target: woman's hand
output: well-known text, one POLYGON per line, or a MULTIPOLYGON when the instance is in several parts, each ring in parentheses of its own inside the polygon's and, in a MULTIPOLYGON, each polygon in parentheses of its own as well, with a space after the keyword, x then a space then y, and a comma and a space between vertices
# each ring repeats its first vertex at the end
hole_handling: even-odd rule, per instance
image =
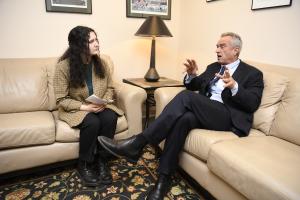
POLYGON ((81 105, 80 110, 85 111, 97 113, 103 111, 105 109, 106 105, 107 104, 102 104, 98 105, 94 104, 90 103, 92 104, 85 104, 81 105))

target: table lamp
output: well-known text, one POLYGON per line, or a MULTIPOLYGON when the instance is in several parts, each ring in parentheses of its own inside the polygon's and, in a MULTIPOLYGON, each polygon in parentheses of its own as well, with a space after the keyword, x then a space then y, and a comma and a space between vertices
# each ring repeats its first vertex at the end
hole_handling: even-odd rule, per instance
POLYGON ((155 68, 155 37, 172 37, 172 35, 163 21, 159 16, 149 16, 144 22, 135 34, 137 36, 151 36, 152 38, 151 50, 150 65, 149 69, 145 75, 144 77, 146 81, 150 82, 154 82, 158 81, 160 77, 159 77, 158 73, 155 68))

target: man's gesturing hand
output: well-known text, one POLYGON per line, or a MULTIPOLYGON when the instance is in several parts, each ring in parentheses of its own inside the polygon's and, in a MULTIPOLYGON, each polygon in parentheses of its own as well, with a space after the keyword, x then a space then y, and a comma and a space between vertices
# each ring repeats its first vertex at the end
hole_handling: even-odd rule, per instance
POLYGON ((236 83, 236 82, 232 77, 230 74, 228 69, 226 68, 224 73, 225 74, 221 75, 218 73, 214 74, 221 79, 222 79, 225 84, 224 83, 224 88, 228 88, 230 89, 234 88, 234 87, 236 83))
POLYGON ((186 71, 188 75, 193 75, 191 74, 195 75, 197 74, 198 68, 197 64, 196 64, 195 60, 191 59, 186 59, 186 62, 184 64, 186 68, 186 71))

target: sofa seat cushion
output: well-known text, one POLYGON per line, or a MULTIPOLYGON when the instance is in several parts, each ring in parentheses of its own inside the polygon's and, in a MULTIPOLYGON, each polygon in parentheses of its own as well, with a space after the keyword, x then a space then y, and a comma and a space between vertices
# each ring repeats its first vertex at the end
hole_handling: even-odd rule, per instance
POLYGON ((55 139, 55 125, 53 117, 50 111, 37 111, 35 112, 16 113, 4 114, 0 114, 0 149, 4 149, 17 147, 37 145, 46 144, 50 144, 54 143, 55 139))
MULTIPOLYGON (((54 111, 52 112, 55 119, 56 127, 56 141, 63 142, 75 142, 79 141, 79 129, 73 128, 72 128, 65 122, 58 119, 58 112, 56 111, 54 111)), ((127 121, 124 115, 120 117, 118 117, 116 132, 116 134, 120 133, 128 129, 128 126, 127 121)))
MULTIPOLYGON (((205 162, 207 161, 208 154, 211 146, 216 143, 226 140, 230 140, 239 138, 239 137, 232 132, 226 131, 216 131, 201 129, 193 129, 189 134, 187 138, 186 139, 184 147, 184 151, 205 162)), ((265 136, 264 134, 257 130, 253 129, 249 132, 249 136, 265 136)))
POLYGON ((267 136, 263 137, 251 137, 241 138, 237 140, 229 140, 215 144, 211 148, 208 159, 208 168, 218 176, 249 199, 271 200, 288 199, 293 200, 300 199, 300 175, 299 171, 300 167, 300 148, 299 146, 278 138, 271 136, 267 136))

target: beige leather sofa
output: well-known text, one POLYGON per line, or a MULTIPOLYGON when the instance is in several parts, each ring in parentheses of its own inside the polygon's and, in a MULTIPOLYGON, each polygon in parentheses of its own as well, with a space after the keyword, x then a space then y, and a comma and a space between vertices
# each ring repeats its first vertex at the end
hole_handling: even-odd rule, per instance
MULTIPOLYGON (((184 150, 180 157, 180 166, 203 187, 216 198, 222 200, 252 199, 253 200, 300 200, 300 80, 300 69, 265 64, 252 62, 247 62, 262 70, 264 74, 265 90, 264 90, 262 102, 254 117, 254 123, 249 137, 239 138, 231 132, 222 132, 199 129, 192 130, 186 140, 184 150)), ((157 117, 164 107, 182 88, 160 88, 155 91, 155 97, 157 105, 156 115, 157 117)))
MULTIPOLYGON (((79 130, 70 128, 66 123, 58 119, 56 108, 52 82, 55 65, 57 58, 29 58, 25 59, 0 59, 0 174, 8 173, 15 171, 67 160, 78 158, 78 148, 79 130)), ((119 117, 117 124, 116 138, 125 138, 142 131, 142 105, 146 98, 146 94, 143 89, 122 83, 116 85, 116 100, 118 106, 125 112, 125 116, 119 117)), ((102 55, 103 58, 113 66, 112 62, 108 56, 102 55)))

